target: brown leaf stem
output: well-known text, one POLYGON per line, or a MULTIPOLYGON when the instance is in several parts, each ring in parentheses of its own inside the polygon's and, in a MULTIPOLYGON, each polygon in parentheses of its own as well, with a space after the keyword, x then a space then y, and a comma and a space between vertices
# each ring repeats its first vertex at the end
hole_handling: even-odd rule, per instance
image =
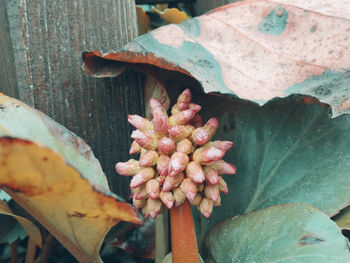
POLYGON ((35 261, 36 244, 35 243, 33 239, 31 238, 29 238, 28 241, 27 250, 26 252, 25 263, 34 263, 35 261))

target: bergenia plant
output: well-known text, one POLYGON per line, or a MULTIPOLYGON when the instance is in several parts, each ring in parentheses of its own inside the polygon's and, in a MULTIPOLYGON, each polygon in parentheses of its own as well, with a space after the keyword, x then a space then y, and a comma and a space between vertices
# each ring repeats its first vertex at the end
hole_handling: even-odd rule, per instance
POLYGON ((169 209, 171 214, 171 222, 173 251, 173 262, 179 262, 183 259, 189 260, 194 257, 193 261, 198 260, 197 249, 191 210, 187 203, 184 209, 175 209, 182 206, 186 199, 201 212, 207 219, 212 212, 214 206, 221 206, 220 192, 228 193, 227 185, 221 175, 226 174, 235 174, 236 167, 222 160, 226 152, 232 147, 233 143, 229 141, 211 141, 219 125, 218 119, 214 117, 209 119, 203 127, 202 117, 197 113, 202 109, 200 105, 191 102, 191 93, 189 89, 185 89, 179 96, 176 104, 172 107, 170 117, 158 99, 150 98, 152 121, 137 115, 129 115, 128 120, 137 130, 133 131, 131 136, 134 140, 131 145, 130 154, 140 153, 140 160, 131 159, 126 162, 120 162, 116 164, 116 170, 120 175, 133 176, 130 185, 134 206, 142 209, 143 214, 154 218, 161 212, 163 205, 169 209), (190 249, 184 251, 183 247, 177 248, 177 244, 183 243, 183 234, 177 237, 181 240, 176 240, 178 230, 188 237, 188 233, 192 233, 193 237, 187 244, 188 247, 194 247, 194 251, 190 249), (188 219, 191 223, 181 232, 182 226, 178 223, 188 219), (187 228, 189 232, 185 233, 187 228))
POLYGON ((202 120, 198 113, 202 107, 191 102, 191 91, 187 89, 179 95, 177 102, 172 108, 170 118, 159 101, 153 98, 149 101, 152 112, 152 121, 137 115, 129 115, 128 120, 137 130, 133 131, 131 136, 134 140, 130 149, 130 154, 141 153, 139 161, 132 159, 126 162, 120 162, 116 164, 116 170, 120 175, 133 176, 130 185, 135 207, 142 208, 144 215, 155 218, 160 211, 163 203, 168 209, 182 205, 186 199, 200 211, 205 217, 209 217, 214 206, 220 206, 220 192, 228 193, 227 185, 221 175, 226 174, 232 174, 236 173, 236 168, 222 159, 226 152, 232 147, 233 143, 229 141, 210 141, 217 129, 219 122, 217 118, 210 118, 203 127, 202 120))

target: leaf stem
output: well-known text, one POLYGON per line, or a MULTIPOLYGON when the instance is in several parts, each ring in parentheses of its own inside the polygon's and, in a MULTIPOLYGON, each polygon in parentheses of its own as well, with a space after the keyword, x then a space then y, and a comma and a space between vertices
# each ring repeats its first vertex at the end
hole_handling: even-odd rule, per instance
POLYGON ((13 263, 17 263, 18 261, 18 257, 17 248, 18 240, 14 241, 14 242, 10 244, 11 256, 11 261, 9 262, 13 263))
POLYGON ((198 263, 199 259, 198 251, 197 242, 192 213, 191 206, 187 199, 181 206, 170 209, 171 230, 172 250, 172 263, 198 263))
POLYGON ((25 263, 34 263, 35 259, 36 245, 32 238, 29 237, 28 242, 26 254, 25 261, 25 263))

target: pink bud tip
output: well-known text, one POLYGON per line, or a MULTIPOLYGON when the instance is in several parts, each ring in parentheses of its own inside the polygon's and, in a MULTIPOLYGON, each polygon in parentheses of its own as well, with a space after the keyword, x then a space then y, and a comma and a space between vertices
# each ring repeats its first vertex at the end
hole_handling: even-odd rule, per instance
POLYGON ((191 120, 194 116, 196 112, 192 109, 188 109, 183 111, 182 112, 185 120, 187 121, 191 120))
POLYGON ((205 157, 210 160, 212 161, 216 161, 221 159, 224 155, 226 153, 220 149, 219 149, 215 147, 212 147, 210 148, 206 151, 204 153, 205 157))
POLYGON ((152 218, 156 218, 158 214, 158 212, 152 211, 149 212, 149 213, 152 218))
POLYGON ((130 188, 132 188, 130 189, 135 188, 143 184, 144 182, 144 180, 142 176, 140 175, 142 174, 137 174, 134 176, 133 177, 130 183, 130 188))
POLYGON ((173 137, 175 137, 181 133, 180 127, 178 126, 174 126, 169 129, 168 130, 169 135, 173 137))
POLYGON ((172 190, 173 188, 173 186, 170 181, 166 180, 165 180, 162 187, 162 191, 166 192, 172 190))
POLYGON ((204 217, 209 218, 211 213, 207 212, 203 212, 203 216, 206 216, 204 217))
POLYGON ((196 144, 201 145, 202 145, 208 142, 210 138, 209 132, 206 130, 202 128, 197 128, 193 133, 193 139, 196 144))
POLYGON ((191 193, 190 191, 186 193, 186 197, 190 202, 191 203, 192 203, 196 195, 196 193, 192 192, 191 193))
POLYGON ((233 145, 233 142, 229 141, 221 141, 217 147, 220 149, 225 151, 225 152, 229 150, 233 145))
POLYGON ((115 168, 117 172, 118 173, 122 175, 124 175, 125 174, 129 167, 126 163, 120 162, 118 162, 115 166, 115 168))
POLYGON ((211 126, 216 129, 219 127, 219 120, 217 118, 213 117, 214 118, 210 118, 207 122, 207 124, 211 126))
POLYGON ((162 106, 160 101, 154 98, 151 98, 150 101, 150 105, 151 109, 156 109, 154 108, 160 107, 162 106))
POLYGON ((194 182, 198 183, 202 183, 205 179, 205 177, 203 173, 198 173, 194 175, 192 179, 194 182))
POLYGON ((225 162, 223 166, 223 168, 221 172, 221 174, 235 174, 236 172, 236 167, 233 165, 225 162))
POLYGON ((128 115, 128 122, 135 127, 138 128, 140 127, 142 123, 142 119, 144 119, 140 116, 136 115, 128 115))
POLYGON ((154 199, 158 199, 159 195, 159 193, 157 192, 151 192, 148 194, 149 198, 156 200, 154 199))
POLYGON ((201 106, 197 104, 191 103, 190 105, 190 109, 194 110, 197 114, 201 109, 202 107, 201 106))
POLYGON ((146 138, 147 138, 145 134, 139 130, 134 130, 131 134, 131 138, 135 139, 146 140, 146 138))
POLYGON ((182 111, 183 110, 184 110, 188 109, 189 105, 188 103, 184 102, 181 102, 177 103, 177 105, 178 109, 182 111))
POLYGON ((175 147, 175 142, 171 139, 167 137, 162 137, 158 142, 158 149, 165 154, 170 154, 174 151, 175 147))
POLYGON ((173 207, 174 203, 174 200, 173 202, 169 201, 166 201, 165 204, 168 209, 171 209, 173 207))

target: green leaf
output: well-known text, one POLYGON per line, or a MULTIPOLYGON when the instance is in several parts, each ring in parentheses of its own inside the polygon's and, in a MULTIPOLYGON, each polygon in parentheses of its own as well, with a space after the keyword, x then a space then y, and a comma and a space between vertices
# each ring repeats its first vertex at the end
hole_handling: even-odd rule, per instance
POLYGON ((289 205, 274 206, 230 219, 215 227, 210 233, 206 241, 206 245, 210 254, 208 262, 232 263, 236 262, 247 263, 255 262, 264 263, 324 263, 341 263, 350 262, 350 258, 349 247, 345 238, 335 223, 329 219, 327 215, 308 205, 302 204, 291 204, 289 205))
POLYGON ((349 204, 350 196, 350 115, 344 115, 330 120, 328 109, 316 104, 304 104, 308 98, 302 97, 274 101, 262 107, 245 102, 240 102, 213 96, 208 99, 207 111, 216 114, 222 114, 220 127, 215 137, 221 140, 230 140, 234 142, 234 147, 225 155, 225 160, 237 166, 237 175, 223 175, 228 185, 229 191, 228 195, 222 195, 222 207, 215 208, 210 220, 201 219, 203 234, 215 224, 233 216, 274 205, 295 202, 309 203, 331 216, 349 204))
POLYGON ((12 217, 7 215, 2 215, 1 213, 0 218, 0 223, 1 221, 0 228, 0 243, 12 243, 18 239, 23 239, 28 236, 27 235, 27 234, 21 225, 12 217))

